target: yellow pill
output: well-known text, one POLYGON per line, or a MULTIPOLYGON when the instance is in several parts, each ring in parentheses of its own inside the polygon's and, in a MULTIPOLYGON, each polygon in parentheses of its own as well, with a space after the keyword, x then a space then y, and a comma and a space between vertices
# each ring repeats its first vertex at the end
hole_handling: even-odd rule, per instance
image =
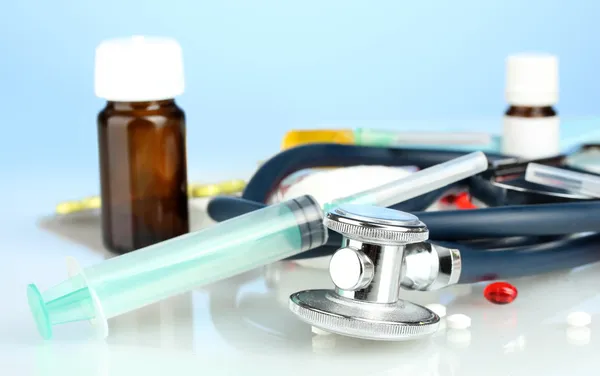
POLYGON ((80 211, 82 210, 82 206, 80 202, 76 201, 66 201, 68 202, 63 202, 57 205, 55 211, 59 214, 68 214, 80 211))
POLYGON ((246 182, 240 179, 234 179, 236 180, 232 180, 224 182, 220 184, 221 189, 221 193, 228 194, 238 193, 242 191, 245 187, 246 186, 246 182))
POLYGON ((211 197, 220 194, 220 189, 218 185, 214 184, 206 184, 204 185, 199 185, 195 187, 194 188, 192 192, 192 196, 197 198, 204 197, 211 197))
POLYGON ((80 202, 81 206, 86 209, 96 209, 100 208, 101 204, 101 200, 100 197, 96 196, 93 196, 82 199, 80 202))
POLYGON ((195 188, 198 185, 194 184, 188 184, 187 189, 187 193, 189 197, 193 197, 193 192, 195 188))

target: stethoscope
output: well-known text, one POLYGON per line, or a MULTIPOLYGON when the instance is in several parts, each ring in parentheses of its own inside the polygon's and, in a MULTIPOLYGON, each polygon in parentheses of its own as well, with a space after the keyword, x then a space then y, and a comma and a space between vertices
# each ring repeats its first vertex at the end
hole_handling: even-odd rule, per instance
MULTIPOLYGON (((434 290, 456 283, 467 283, 524 276, 571 268, 600 260, 597 244, 600 239, 600 205, 597 201, 540 186, 520 186, 505 177, 518 176, 522 161, 507 162, 506 156, 488 155, 492 167, 488 172, 459 183, 468 188, 475 200, 481 198, 490 206, 515 202, 521 204, 463 211, 419 212, 440 198, 450 187, 429 193, 390 208, 378 208, 358 206, 339 207, 325 214, 324 220, 330 235, 327 245, 296 256, 302 258, 333 254, 329 270, 335 289, 302 291, 290 296, 290 308, 301 320, 331 332, 369 339, 402 340, 426 336, 436 331, 440 318, 424 307, 399 299, 401 288, 416 290, 434 290)), ((241 198, 223 197, 213 199, 207 210, 213 219, 220 221, 260 208, 270 193, 285 176, 301 169, 322 166, 339 167, 357 165, 417 166, 423 169, 459 156, 464 152, 379 148, 330 144, 304 145, 282 152, 263 164, 248 184, 241 198)))

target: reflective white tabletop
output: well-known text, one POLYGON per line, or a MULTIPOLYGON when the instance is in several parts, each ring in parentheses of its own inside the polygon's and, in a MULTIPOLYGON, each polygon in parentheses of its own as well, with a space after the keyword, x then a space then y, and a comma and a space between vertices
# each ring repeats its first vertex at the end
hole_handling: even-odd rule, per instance
MULTIPOLYGON (((65 256, 75 256, 85 267, 111 256, 101 248, 99 216, 93 212, 61 218, 47 215, 50 211, 34 206, 21 207, 21 217, 2 221, 2 262, 0 277, 3 301, 0 317, 0 369, 3 375, 200 375, 274 374, 412 375, 474 375, 595 375, 598 367, 594 354, 599 353, 600 265, 592 265, 578 270, 510 281, 519 288, 519 297, 511 304, 502 306, 489 303, 482 295, 483 285, 457 286, 433 293, 406 292, 404 298, 421 304, 438 303, 445 304, 449 315, 461 313, 472 317, 472 327, 463 330, 443 328, 433 338, 413 342, 389 343, 360 340, 333 335, 313 334, 310 327, 294 317, 287 309, 287 297, 297 290, 331 287, 327 270, 293 263, 279 263, 178 296, 109 320, 110 335, 105 341, 93 340, 88 323, 69 324, 56 327, 54 340, 44 342, 37 333, 26 302, 25 285, 34 282, 42 287, 48 287, 66 277, 65 256), (566 317, 572 311, 584 311, 592 315, 592 324, 583 328, 568 327, 566 317)), ((195 228, 212 225, 203 210, 204 202, 194 201, 192 221, 195 228)), ((5 206, 16 213, 17 204, 5 200, 5 206)))

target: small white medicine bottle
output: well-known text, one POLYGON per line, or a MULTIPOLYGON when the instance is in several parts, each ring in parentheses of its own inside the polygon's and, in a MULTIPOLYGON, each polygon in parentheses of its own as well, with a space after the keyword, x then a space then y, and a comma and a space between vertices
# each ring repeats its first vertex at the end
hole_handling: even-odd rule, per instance
POLYGON ((547 54, 520 54, 509 56, 506 61, 506 89, 505 94, 509 107, 504 116, 503 127, 502 152, 508 155, 528 159, 538 159, 558 155, 560 151, 560 122, 559 117, 554 107, 558 101, 559 91, 558 57, 547 54))

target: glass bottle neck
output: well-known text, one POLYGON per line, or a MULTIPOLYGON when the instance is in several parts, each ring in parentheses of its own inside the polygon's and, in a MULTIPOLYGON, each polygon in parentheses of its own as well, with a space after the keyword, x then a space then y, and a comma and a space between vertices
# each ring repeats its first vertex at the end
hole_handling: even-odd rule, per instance
POLYGON ((167 107, 174 106, 176 105, 174 99, 168 99, 164 100, 149 101, 135 102, 108 101, 105 107, 119 111, 127 111, 150 110, 154 110, 167 107))
POLYGON ((511 105, 506 111, 505 115, 509 116, 522 117, 550 117, 558 115, 556 111, 552 106, 523 106, 511 105))

